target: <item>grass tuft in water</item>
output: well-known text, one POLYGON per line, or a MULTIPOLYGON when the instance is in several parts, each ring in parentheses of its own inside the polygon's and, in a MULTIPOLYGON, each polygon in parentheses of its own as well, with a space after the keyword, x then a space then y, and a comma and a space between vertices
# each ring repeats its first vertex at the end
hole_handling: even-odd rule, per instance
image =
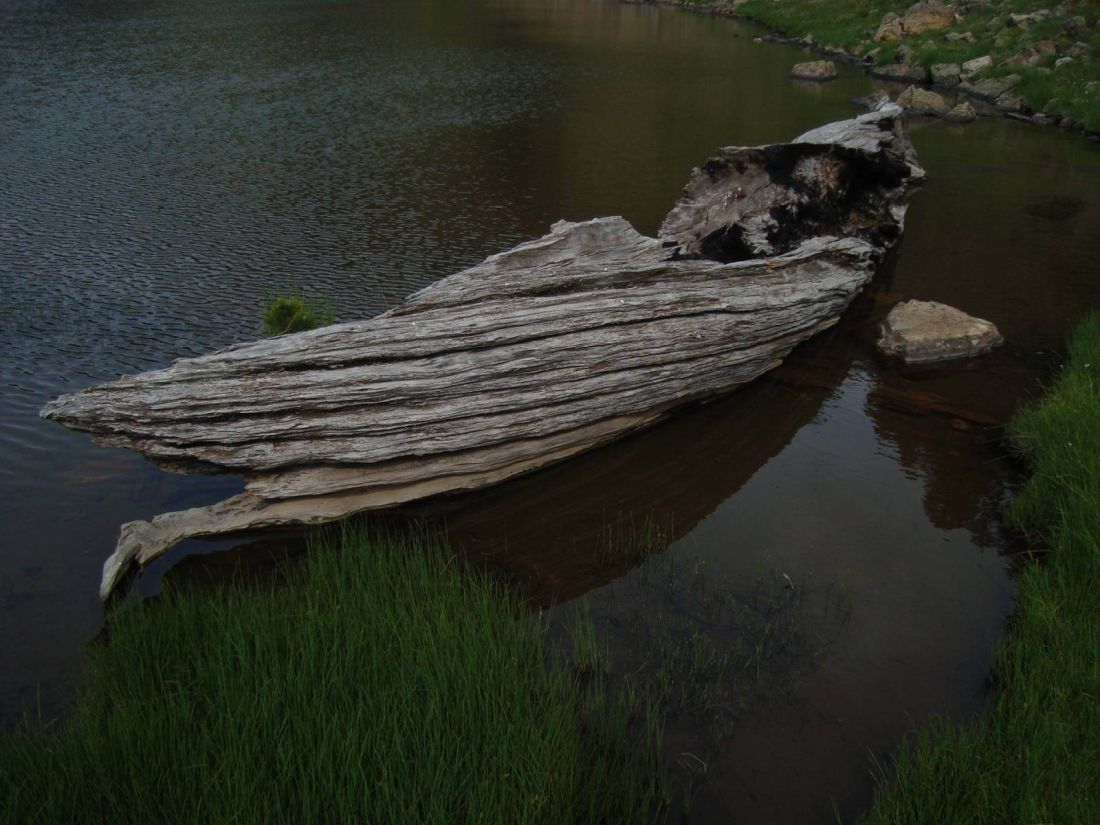
MULTIPOLYGON (((644 705, 612 698, 598 680, 579 684, 544 642, 545 625, 510 591, 453 558, 441 538, 425 533, 401 540, 348 528, 338 539, 316 547, 284 585, 225 585, 214 591, 170 590, 155 604, 130 606, 110 618, 110 640, 92 651, 90 672, 72 718, 61 727, 33 720, 0 743, 0 820, 7 822, 477 822, 502 823, 647 821, 663 801, 659 728, 646 718, 644 705)), ((590 635, 577 646, 598 667, 590 635)))
POLYGON ((263 316, 263 330, 267 337, 310 330, 331 324, 333 320, 333 312, 327 307, 316 309, 299 296, 291 295, 274 296, 267 304, 263 316))
POLYGON ((1077 330, 1070 347, 1068 364, 1044 401, 1021 412, 1010 425, 1011 435, 1030 465, 1031 479, 1012 507, 1011 518, 1048 552, 1026 567, 1019 580, 1017 613, 993 669, 999 695, 993 711, 973 723, 959 725, 940 721, 917 733, 891 768, 882 770, 882 785, 865 823, 1054 823, 1100 823, 1100 359, 1100 315, 1093 315, 1077 330))

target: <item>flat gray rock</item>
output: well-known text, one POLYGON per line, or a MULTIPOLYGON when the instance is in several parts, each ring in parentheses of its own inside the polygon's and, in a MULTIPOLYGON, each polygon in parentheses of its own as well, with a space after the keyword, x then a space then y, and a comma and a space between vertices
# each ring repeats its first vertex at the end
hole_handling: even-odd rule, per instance
POLYGON ((893 308, 881 326, 878 347, 887 356, 899 358, 907 365, 929 364, 979 356, 988 352, 1003 343, 1002 335, 991 322, 971 316, 957 309, 941 303, 911 300, 900 303, 893 308))
POLYGON ((1001 77, 986 78, 975 83, 963 82, 960 87, 964 91, 973 96, 982 99, 992 101, 1003 95, 1017 84, 1020 79, 1020 75, 1009 75, 1001 77))
POLYGON ((985 55, 966 61, 961 64, 961 75, 965 78, 969 78, 981 71, 993 67, 994 61, 990 55, 985 55))

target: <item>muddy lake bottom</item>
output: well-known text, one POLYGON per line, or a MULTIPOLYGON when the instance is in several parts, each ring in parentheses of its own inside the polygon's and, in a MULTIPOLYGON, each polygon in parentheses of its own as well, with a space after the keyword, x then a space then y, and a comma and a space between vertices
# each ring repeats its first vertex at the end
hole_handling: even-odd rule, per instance
MULTIPOLYGON (((0 284, 11 303, 0 317, 0 517, 0 716, 9 728, 29 706, 62 717, 104 614, 95 589, 121 522, 214 501, 240 489, 236 478, 172 475, 36 418, 38 407, 57 394, 257 336, 265 297, 291 289, 331 302, 340 320, 370 316, 423 285, 545 230, 552 221, 618 214, 652 234, 693 167, 719 145, 773 143, 856 111, 850 101, 880 85, 847 66, 831 85, 794 84, 786 75, 803 51, 752 42, 753 29, 727 20, 609 2, 525 0, 407 8, 334 2, 62 7, 0 0, 7 17, 0 39, 7 66, 0 112, 9 125, 0 170, 10 184, 0 200, 0 284)), ((701 672, 717 661, 734 662, 672 717, 665 734, 667 764, 693 798, 691 822, 829 822, 855 814, 870 801, 872 759, 889 758, 902 735, 934 713, 966 718, 985 707, 989 661, 1014 604, 1010 568, 1022 548, 1003 523, 1002 510, 1020 479, 999 426, 1051 376, 1070 328, 1100 298, 1100 151, 1074 136, 989 118, 964 128, 914 120, 909 130, 930 181, 912 197, 903 243, 838 325, 797 350, 781 368, 731 396, 694 406, 648 432, 486 491, 425 502, 397 515, 446 526, 454 548, 516 584, 559 632, 587 610, 618 674, 642 670, 690 649, 701 672), (880 360, 873 347, 878 322, 897 300, 939 300, 997 323, 1007 342, 996 354, 965 365, 908 373, 880 360)), ((154 595, 164 581, 273 576, 302 553, 302 535, 282 534, 183 544, 136 579, 133 594, 154 595)))

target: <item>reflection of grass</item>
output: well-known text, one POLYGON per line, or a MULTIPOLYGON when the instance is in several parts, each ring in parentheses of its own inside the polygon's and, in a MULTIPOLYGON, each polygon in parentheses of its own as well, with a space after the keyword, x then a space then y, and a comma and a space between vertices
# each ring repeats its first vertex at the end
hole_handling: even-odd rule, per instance
POLYGON ((756 703, 790 695, 802 670, 813 665, 832 641, 848 613, 844 600, 826 606, 822 615, 808 621, 804 590, 773 574, 756 580, 744 593, 708 591, 697 571, 689 590, 690 606, 668 602, 669 611, 658 613, 658 621, 647 625, 648 660, 655 665, 661 697, 673 713, 705 725, 714 738, 728 737, 741 713, 756 703))
POLYGON ((225 586, 214 592, 172 591, 154 607, 124 609, 111 618, 109 643, 93 651, 90 675, 72 720, 58 731, 35 722, 0 744, 0 820, 7 822, 511 822, 644 821, 662 799, 657 727, 645 722, 641 705, 612 701, 598 680, 581 685, 567 669, 550 666, 540 620, 525 611, 519 599, 476 571, 465 569, 430 535, 402 541, 347 532, 338 547, 316 547, 283 587, 225 586))
POLYGON ((1078 329, 1071 344, 1069 363, 1046 399, 1015 417, 1010 430, 1031 466, 1032 477, 1010 512, 1017 524, 1050 549, 1041 561, 1028 565, 1019 580, 1017 613, 1011 631, 997 657, 994 672, 1000 690, 995 708, 985 717, 965 725, 936 724, 918 734, 887 774, 868 821, 874 823, 1022 823, 1100 823, 1100 492, 1100 315, 1094 315, 1078 329))
POLYGON ((702 726, 713 743, 731 734, 744 710, 791 694, 800 673, 814 666, 848 619, 849 607, 846 597, 827 590, 822 601, 810 600, 810 588, 780 573, 765 574, 736 589, 709 581, 704 560, 684 561, 652 559, 641 571, 639 586, 622 598, 616 597, 613 609, 617 653, 616 669, 634 690, 647 694, 669 719, 677 723, 702 726))
POLYGON ((591 599, 579 603, 570 629, 573 669, 580 681, 610 686, 609 694, 624 707, 644 710, 651 724, 670 726, 687 733, 699 751, 681 753, 670 762, 671 778, 681 789, 672 796, 689 812, 692 798, 706 778, 708 755, 734 734, 737 724, 748 713, 791 698, 802 674, 815 667, 846 623, 850 610, 847 597, 833 588, 818 589, 779 573, 764 574, 736 589, 714 581, 703 560, 682 560, 671 554, 657 555, 667 544, 661 531, 646 523, 608 531, 606 556, 642 561, 640 568, 599 597, 599 616, 594 619, 591 599))
POLYGON ((665 549, 669 543, 667 537, 674 532, 671 524, 660 526, 650 516, 639 520, 631 513, 617 513, 614 518, 606 517, 600 538, 597 543, 594 552, 594 560, 603 565, 614 566, 621 563, 631 567, 640 565, 653 555, 665 549))

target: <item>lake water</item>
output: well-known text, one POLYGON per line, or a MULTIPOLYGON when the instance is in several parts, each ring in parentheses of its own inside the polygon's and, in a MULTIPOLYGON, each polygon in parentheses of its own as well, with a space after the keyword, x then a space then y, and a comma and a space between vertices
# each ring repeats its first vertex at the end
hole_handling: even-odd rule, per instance
MULTIPOLYGON (((407 3, 174 0, 0 0, 0 616, 0 718, 10 726, 25 706, 63 714, 88 643, 103 627, 98 575, 124 521, 215 501, 241 488, 234 478, 172 475, 36 417, 39 407, 57 394, 257 336, 264 300, 288 289, 328 302, 341 320, 370 316, 441 276, 546 230, 554 220, 620 214, 652 234, 695 166, 718 146, 781 141, 857 111, 850 100, 881 85, 848 66, 827 86, 789 80, 798 49, 752 42, 752 27, 704 16, 602 0, 415 0, 407 3)), ((411 512, 445 520, 456 545, 526 587, 533 604, 566 615, 582 600, 625 663, 666 611, 671 625, 691 613, 691 589, 667 606, 654 593, 653 578, 703 566, 708 590, 743 594, 775 585, 768 615, 796 609, 785 648, 770 660, 779 699, 746 698, 731 735, 709 743, 693 821, 822 823, 867 804, 872 756, 889 757, 902 734, 931 714, 972 715, 986 702, 988 662, 1014 603, 1009 569, 1015 544, 1000 515, 1019 477, 995 426, 1041 389, 1073 324, 1100 299, 1100 149, 1078 137, 997 118, 962 127, 916 121, 909 130, 931 179, 912 199, 904 240, 873 285, 835 329, 797 351, 782 369, 727 399, 690 410, 650 432, 486 492, 425 503, 411 512), (943 301, 996 322, 1008 340, 1001 352, 976 364, 905 374, 877 359, 872 346, 878 319, 903 297, 943 301), (672 545, 647 561, 608 551, 656 525, 672 545)), ((152 593, 163 575, 200 578, 243 565, 261 567, 290 537, 226 553, 227 542, 187 543, 145 572, 137 589, 152 593)), ((667 732, 670 759, 701 752, 707 731, 687 722, 667 732)))

